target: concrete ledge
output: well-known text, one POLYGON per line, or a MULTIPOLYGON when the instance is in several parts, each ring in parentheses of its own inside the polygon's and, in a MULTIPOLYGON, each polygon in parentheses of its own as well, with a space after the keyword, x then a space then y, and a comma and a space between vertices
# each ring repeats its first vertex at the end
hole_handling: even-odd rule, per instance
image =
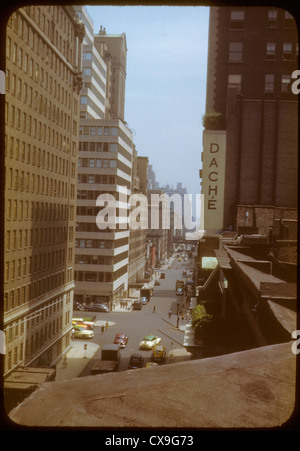
POLYGON ((295 399, 296 357, 291 350, 291 343, 284 343, 217 357, 159 366, 151 369, 146 368, 110 374, 86 377, 64 382, 52 382, 46 383, 10 413, 11 420, 18 424, 29 426, 123 428, 165 427, 170 428, 260 428, 278 427, 288 421, 293 412, 295 399))

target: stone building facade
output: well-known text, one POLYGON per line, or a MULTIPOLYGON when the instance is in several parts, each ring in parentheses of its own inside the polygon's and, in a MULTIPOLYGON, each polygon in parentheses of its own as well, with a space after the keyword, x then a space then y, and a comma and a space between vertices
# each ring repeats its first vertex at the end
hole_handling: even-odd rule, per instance
POLYGON ((20 365, 26 366, 52 365, 70 344, 72 326, 71 321, 74 287, 74 250, 76 211, 76 188, 79 118, 79 93, 81 86, 81 44, 84 34, 84 28, 72 7, 52 6, 30 6, 19 9, 10 16, 7 26, 6 60, 5 135, 5 240, 4 263, 4 329, 6 337, 5 375, 20 365))

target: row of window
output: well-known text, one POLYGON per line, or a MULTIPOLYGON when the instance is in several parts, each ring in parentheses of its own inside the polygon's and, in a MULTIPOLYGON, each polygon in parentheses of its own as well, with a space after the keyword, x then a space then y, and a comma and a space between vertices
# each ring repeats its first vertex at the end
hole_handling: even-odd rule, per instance
MULTIPOLYGON (((27 331, 35 326, 39 325, 40 321, 53 317, 53 315, 62 311, 64 304, 62 299, 58 298, 50 301, 44 304, 37 310, 33 313, 28 315, 25 317, 21 317, 15 322, 7 325, 7 330, 13 330, 13 335, 16 337, 24 332, 26 326, 27 331)), ((12 310, 22 304, 21 300, 25 298, 26 286, 24 286, 15 290, 11 290, 10 292, 5 292, 4 297, 4 311, 12 310)), ((66 305, 70 305, 70 294, 69 291, 66 295, 66 305)), ((9 331, 8 337, 12 335, 9 331)))
POLYGON ((113 265, 118 263, 128 258, 128 251, 122 253, 115 256, 93 255, 75 255, 75 264, 79 264, 98 265, 113 265))
MULTIPOLYGON (((276 78, 274 74, 265 74, 264 85, 264 90, 266 93, 270 93, 275 92, 275 88, 276 78)), ((229 74, 228 77, 228 86, 231 87, 236 87, 238 92, 241 91, 242 87, 242 75, 240 74, 229 74)), ((284 93, 290 92, 291 80, 291 76, 290 74, 286 74, 281 76, 280 87, 281 92, 284 93)))
POLYGON ((79 144, 79 151, 101 152, 117 152, 118 150, 118 145, 117 143, 99 142, 95 142, 83 141, 85 142, 80 141, 79 144))
MULTIPOLYGON (((282 49, 281 56, 283 61, 286 61, 298 58, 298 43, 296 43, 294 50, 293 48, 293 44, 290 42, 286 42, 282 44, 282 49)), ((271 60, 277 59, 276 58, 277 46, 277 42, 268 42, 266 45, 266 59, 271 60)))
MULTIPOLYGON (((23 278, 36 273, 43 271, 66 264, 66 249, 61 249, 55 251, 42 253, 41 254, 28 257, 20 258, 6 262, 5 273, 5 282, 11 282, 17 279, 23 278)), ((68 256, 71 259, 69 260, 72 264, 73 253, 73 249, 69 248, 68 256)))
POLYGON ((6 214, 5 216, 6 220, 14 220, 12 221, 20 220, 51 221, 69 221, 74 219, 74 207, 71 206, 69 211, 70 215, 69 217, 67 216, 68 212, 68 205, 58 205, 45 202, 46 203, 40 202, 26 201, 14 199, 6 199, 6 214))
POLYGON ((60 198, 68 198, 68 182, 66 182, 38 175, 27 172, 21 171, 17 169, 8 168, 7 170, 6 189, 14 189, 15 191, 28 192, 39 194, 39 193, 60 198))
MULTIPOLYGON (((68 135, 59 133, 56 128, 50 127, 48 122, 42 122, 41 120, 37 120, 34 116, 24 111, 12 104, 5 102, 5 122, 12 127, 23 132, 32 137, 44 142, 51 146, 69 153, 70 145, 68 135)), ((72 125, 69 123, 68 116, 60 110, 61 114, 61 118, 60 120, 61 126, 65 125, 64 131, 72 125)), ((72 126, 72 133, 75 137, 77 134, 77 121, 73 119, 72 126)), ((59 109, 53 106, 54 110, 59 112, 59 109)))
MULTIPOLYGON (((27 143, 11 136, 10 135, 9 140, 6 135, 5 155, 11 158, 16 161, 21 161, 26 163, 32 166, 36 166, 65 176, 69 176, 69 160, 60 156, 56 156, 51 152, 40 149, 30 143, 27 143)), ((74 178, 75 176, 75 162, 71 166, 71 177, 74 178)))
MULTIPOLYGON (((79 135, 101 136, 118 136, 118 127, 112 126, 91 126, 81 125, 79 128, 79 135)), ((81 96, 81 98, 83 97, 87 97, 85 96, 81 96)))
MULTIPOLYGON (((54 289, 61 287, 63 284, 71 282, 73 279, 73 269, 71 268, 66 271, 65 270, 57 271, 53 274, 40 278, 33 282, 26 285, 27 289, 27 296, 25 291, 25 296, 20 299, 21 304, 16 304, 16 307, 22 304, 29 302, 34 299, 54 289)), ((12 275, 13 267, 12 262, 6 262, 4 270, 4 277, 5 283, 12 279, 12 275)), ((18 276, 16 272, 15 279, 21 280, 22 275, 18 276)), ((19 270, 22 271, 22 263, 19 270)), ((18 269, 14 269, 17 271, 18 269)))
MULTIPOLYGON (((39 251, 42 246, 52 246, 61 244, 65 245, 67 241, 68 237, 68 232, 67 227, 57 227, 49 228, 51 227, 43 228, 37 227, 35 228, 26 229, 10 230, 6 231, 6 242, 5 240, 6 251, 14 251, 34 247, 39 247, 39 251)), ((68 255, 68 261, 72 260, 72 255, 68 255)))
POLYGON ((93 175, 85 174, 78 174, 78 183, 98 184, 116 184, 117 178, 117 177, 109 175, 103 174, 91 174, 93 175))
MULTIPOLYGON (((233 30, 243 30, 244 28, 245 14, 245 10, 232 10, 230 17, 230 28, 233 30)), ((279 15, 277 9, 269 9, 267 12, 267 27, 277 27, 279 23, 279 15)), ((290 27, 294 25, 294 19, 292 15, 288 11, 284 11, 283 22, 283 26, 290 27)))
MULTIPOLYGON (((40 113, 43 113, 46 118, 57 122, 60 117, 54 104, 53 104, 45 98, 36 90, 21 77, 17 77, 13 72, 11 75, 11 69, 6 69, 6 91, 17 97, 18 99, 32 107, 40 113)), ((38 63, 33 71, 33 61, 31 58, 28 63, 26 58, 26 65, 24 69, 32 78, 34 73, 35 80, 39 82, 40 86, 44 87, 52 98, 54 97, 59 103, 70 111, 71 109, 71 97, 70 90, 63 87, 50 76, 48 81, 48 75, 47 71, 44 78, 44 70, 39 71, 38 63)), ((78 101, 74 98, 74 112, 76 113, 78 106, 78 101)))
POLYGON ((96 200, 100 194, 106 194, 106 192, 97 191, 93 190, 78 190, 77 193, 77 199, 88 200, 96 200))
POLYGON ((75 281, 96 282, 113 282, 117 280, 122 276, 127 273, 128 269, 126 264, 123 267, 113 273, 109 272, 99 272, 79 271, 75 271, 75 281))
MULTIPOLYGON (((75 247, 84 248, 106 249, 112 249, 114 246, 114 242, 111 240, 105 240, 87 239, 76 239, 75 242, 75 247)), ((127 241, 126 245, 129 242, 127 241)))
MULTIPOLYGON (((23 336, 24 332, 24 328, 19 322, 10 323, 6 332, 8 351, 7 350, 6 369, 7 371, 18 364, 22 363, 26 358, 31 356, 36 352, 49 340, 54 339, 52 338, 63 330, 63 313, 58 318, 49 320, 48 323, 44 324, 42 327, 37 324, 38 329, 34 328, 36 318, 33 315, 32 319, 23 319, 28 325, 26 332, 26 340, 20 343, 12 349, 13 341, 17 339, 19 335, 23 336)), ((65 324, 66 326, 70 321, 70 313, 69 311, 64 314, 65 324)), ((61 340, 58 344, 59 348, 61 348, 61 340)), ((68 345, 68 339, 67 341, 66 345, 68 345)))
POLYGON ((78 167, 101 168, 117 168, 117 160, 115 159, 103 159, 83 158, 79 158, 78 161, 78 167))
MULTIPOLYGON (((243 42, 229 42, 229 62, 241 62, 243 59, 243 42)), ((281 56, 283 61, 289 61, 293 59, 298 59, 298 43, 296 43, 294 50, 292 42, 284 42, 282 45, 282 51, 281 56)), ((276 56, 276 42, 267 42, 266 45, 266 59, 271 60, 275 60, 276 56)))
POLYGON ((55 72, 56 76, 59 76, 65 85, 72 88, 74 79, 71 71, 55 54, 50 47, 46 46, 40 49, 37 53, 43 60, 42 66, 30 56, 32 50, 28 49, 29 54, 24 51, 22 47, 19 46, 8 37, 6 44, 6 56, 16 65, 18 69, 23 71, 42 87, 50 92, 56 99, 64 101, 65 97, 63 88, 60 84, 57 79, 48 74, 48 70, 44 69, 44 62, 55 72))
POLYGON ((85 255, 76 255, 75 258, 75 264, 84 264, 103 265, 113 265, 114 261, 114 257, 110 256, 105 256, 97 255, 99 256, 85 255))
MULTIPOLYGON (((37 54, 50 67, 55 70, 56 74, 64 79, 67 79, 67 75, 71 76, 71 72, 63 62, 34 28, 22 17, 20 13, 16 12, 10 17, 8 24, 22 39, 30 48, 30 52, 37 54)), ((47 20, 44 14, 41 15, 45 18, 42 28, 48 38, 49 37, 54 42, 55 46, 64 56, 69 62, 72 62, 73 56, 73 47, 69 44, 74 42, 74 39, 64 39, 59 32, 61 29, 57 27, 55 31, 55 22, 47 20)), ((73 37, 74 35, 73 28, 69 24, 69 29, 73 37)))

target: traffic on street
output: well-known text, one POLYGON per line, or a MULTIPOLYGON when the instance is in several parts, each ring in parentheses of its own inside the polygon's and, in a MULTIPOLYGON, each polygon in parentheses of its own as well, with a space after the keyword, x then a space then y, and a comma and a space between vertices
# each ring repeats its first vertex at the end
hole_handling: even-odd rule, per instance
POLYGON ((91 342, 99 345, 98 351, 87 365, 80 376, 88 376, 96 362, 101 358, 101 350, 103 346, 115 343, 120 343, 120 361, 117 371, 123 371, 129 368, 130 359, 133 354, 138 355, 143 366, 149 366, 152 360, 157 364, 163 364, 167 361, 166 356, 171 350, 178 349, 184 350, 183 343, 185 326, 189 320, 188 310, 189 306, 186 295, 176 295, 176 281, 189 270, 190 263, 188 259, 175 258, 170 268, 163 271, 165 276, 156 279, 157 283, 154 283, 152 297, 139 309, 118 309, 118 311, 100 312, 95 311, 91 312, 74 311, 73 317, 94 316, 93 337, 89 339, 79 338, 73 338, 81 341, 83 347, 91 342), (153 348, 157 344, 163 349, 157 349, 156 355, 159 351, 164 354, 164 358, 158 359, 153 356, 153 348))

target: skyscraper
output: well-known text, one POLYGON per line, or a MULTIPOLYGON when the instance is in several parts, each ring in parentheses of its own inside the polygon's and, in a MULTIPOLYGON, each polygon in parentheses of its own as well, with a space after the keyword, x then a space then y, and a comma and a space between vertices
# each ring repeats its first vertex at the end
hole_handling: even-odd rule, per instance
POLYGON ((75 296, 77 301, 83 303, 106 303, 110 306, 128 293, 128 273, 133 281, 142 270, 140 259, 132 251, 129 260, 130 242, 137 244, 137 233, 130 234, 128 226, 129 198, 135 186, 135 172, 134 167, 135 153, 132 133, 124 121, 127 38, 124 33, 117 35, 109 35, 102 26, 98 35, 93 35, 91 26, 92 22, 85 7, 77 6, 79 14, 90 29, 89 42, 85 42, 83 48, 83 77, 84 81, 80 105, 80 140, 78 172, 76 250, 75 264, 76 274, 76 283, 75 296), (115 199, 116 207, 112 225, 100 227, 96 220, 105 208, 105 202, 100 200, 106 196, 115 199))
POLYGON ((292 93, 293 74, 298 64, 298 40, 296 24, 292 15, 283 9, 268 7, 233 7, 211 7, 210 18, 205 126, 202 179, 202 192, 205 196, 205 215, 209 229, 219 229, 237 226, 237 205, 262 205, 277 208, 297 208, 298 159, 298 103, 296 95, 292 93))
POLYGON ((84 27, 72 7, 60 6, 27 6, 13 13, 7 25, 6 68, 5 164, 6 168, 5 198, 4 313, 4 323, 6 339, 5 375, 20 365, 27 366, 52 365, 70 344, 74 285, 74 259, 76 183, 79 119, 79 93, 81 85, 81 44, 84 34, 84 27))

